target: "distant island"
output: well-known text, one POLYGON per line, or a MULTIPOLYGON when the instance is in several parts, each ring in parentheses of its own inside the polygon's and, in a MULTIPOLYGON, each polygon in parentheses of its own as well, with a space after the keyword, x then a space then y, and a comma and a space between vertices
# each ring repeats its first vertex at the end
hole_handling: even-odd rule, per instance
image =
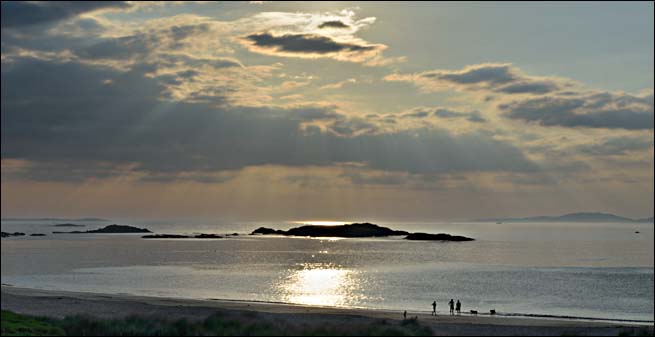
POLYGON ((653 217, 648 218, 636 219, 629 218, 607 213, 591 212, 580 212, 578 213, 572 213, 559 216, 539 216, 519 218, 499 218, 479 219, 474 221, 479 222, 610 222, 633 223, 653 223, 653 217))
POLYGON ((107 222, 112 220, 98 218, 80 218, 74 219, 62 218, 1 218, 0 221, 46 221, 69 222, 107 222))
POLYGON ((0 232, 0 236, 3 238, 15 236, 25 236, 25 233, 17 232, 12 233, 4 232, 0 232))
POLYGON ((251 233, 254 234, 273 234, 291 236, 331 237, 346 237, 350 238, 357 237, 380 237, 405 235, 409 232, 392 230, 388 228, 369 223, 353 223, 353 224, 329 226, 306 225, 289 229, 288 231, 269 229, 271 228, 261 227, 251 233))
POLYGON ((408 234, 405 239, 410 240, 433 241, 473 241, 474 239, 462 236, 455 236, 447 234, 442 233, 438 234, 416 233, 408 234))
POLYGON ((443 233, 437 234, 415 233, 412 234, 406 231, 396 230, 370 223, 354 223, 352 224, 330 226, 310 225, 306 225, 289 229, 288 231, 274 229, 265 227, 261 227, 253 231, 250 235, 276 235, 293 236, 316 237, 333 237, 354 238, 377 237, 400 236, 406 236, 405 239, 410 240, 439 241, 472 241, 475 239, 459 236, 453 236, 443 233))
POLYGON ((152 233, 151 231, 145 228, 141 228, 125 225, 121 225, 113 224, 102 228, 94 230, 82 231, 62 232, 54 231, 53 234, 91 234, 95 233, 106 234, 116 234, 139 233, 152 233))
POLYGON ((59 224, 51 225, 54 227, 84 227, 86 226, 81 224, 65 223, 61 223, 63 224, 59 224))
POLYGON ((159 234, 147 235, 141 237, 144 239, 216 239, 223 238, 223 236, 216 234, 208 234, 202 233, 191 236, 189 235, 171 234, 159 234))

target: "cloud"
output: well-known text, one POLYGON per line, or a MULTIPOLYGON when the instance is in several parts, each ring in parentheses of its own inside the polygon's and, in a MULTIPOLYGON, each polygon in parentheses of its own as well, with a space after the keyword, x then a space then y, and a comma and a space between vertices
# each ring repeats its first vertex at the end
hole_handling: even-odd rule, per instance
POLYGON ((560 79, 552 78, 529 76, 510 64, 504 63, 485 63, 467 66, 460 70, 434 70, 411 74, 392 74, 385 77, 386 81, 396 81, 411 82, 429 92, 448 90, 452 89, 464 91, 482 91, 509 94, 547 94, 567 87, 571 85, 560 79))
POLYGON ((412 109, 409 111, 402 114, 401 118, 410 118, 419 119, 423 118, 434 117, 444 119, 463 119, 473 123, 483 123, 487 121, 481 114, 479 111, 464 112, 442 107, 418 107, 412 109))
POLYGON ((259 33, 251 34, 243 38, 244 43, 252 51, 270 55, 292 57, 303 57, 308 58, 327 57, 331 57, 339 60, 357 62, 363 62, 373 57, 386 48, 386 46, 378 44, 367 44, 360 41, 338 41, 331 37, 313 34, 291 34, 275 35, 269 32, 263 32, 259 33))
POLYGON ((344 80, 334 83, 324 85, 319 88, 321 89, 340 89, 349 84, 355 84, 357 83, 357 79, 353 78, 349 78, 349 79, 344 80))
POLYGON ((400 117, 403 118, 423 118, 427 117, 431 115, 431 113, 432 112, 421 109, 410 112, 405 113, 400 117))
POLYGON ((383 44, 370 43, 356 36, 359 31, 369 26, 375 22, 375 17, 356 19, 354 11, 345 10, 339 12, 311 13, 264 12, 251 17, 238 20, 234 22, 232 33, 238 33, 242 37, 237 40, 251 52, 282 57, 309 58, 331 58, 339 61, 361 63, 367 66, 382 66, 405 61, 405 57, 386 58, 382 52, 388 47, 383 44))
MULTIPOLYGON (((653 130, 653 91, 642 95, 634 95, 626 93, 606 92, 585 88, 571 80, 553 77, 540 77, 530 76, 508 63, 486 63, 467 66, 460 70, 435 70, 411 74, 392 74, 385 77, 386 81, 403 81, 410 82, 429 92, 454 89, 476 95, 484 102, 498 101, 496 107, 506 118, 536 123, 542 126, 549 126, 639 130, 653 130)), ((483 122, 484 118, 478 113, 470 116, 469 122, 483 122)), ((439 117, 450 118, 461 116, 456 113, 447 112, 439 114, 435 112, 439 117)))
POLYGON ((123 10, 131 8, 134 5, 128 1, 58 1, 54 2, 40 1, 8 1, 2 3, 1 12, 1 24, 2 28, 15 28, 54 22, 70 18, 86 13, 103 10, 123 10))
POLYGON ((75 175, 101 178, 110 175, 140 174, 151 175, 154 180, 175 177, 202 177, 213 172, 238 170, 249 166, 272 165, 295 166, 330 166, 342 163, 358 162, 371 169, 426 174, 445 172, 510 171, 526 172, 536 168, 515 146, 481 133, 451 134, 443 129, 420 129, 386 133, 372 132, 375 124, 360 119, 343 116, 331 107, 314 107, 302 106, 291 108, 237 106, 229 104, 221 106, 198 102, 163 102, 159 98, 164 87, 154 78, 146 76, 148 70, 136 67, 124 72, 90 66, 77 62, 53 63, 31 59, 23 59, 2 68, 2 152, 2 160, 18 160, 30 163, 30 169, 22 171, 24 179, 40 179, 57 180, 55 176, 67 177, 66 167, 83 171, 75 175), (303 123, 324 121, 329 129, 303 128, 303 123), (61 170, 51 170, 55 165, 61 170))
POLYGON ((588 155, 595 156, 609 156, 624 155, 631 152, 650 150, 653 146, 653 139, 652 135, 639 137, 635 136, 625 136, 605 138, 602 142, 594 144, 579 145, 574 148, 575 151, 588 155))
POLYGON ((207 18, 190 15, 179 15, 163 19, 149 20, 136 29, 131 28, 120 32, 128 35, 119 36, 97 37, 93 39, 74 39, 72 44, 67 38, 57 38, 72 45, 66 52, 53 53, 13 51, 4 59, 5 54, 3 49, 3 64, 28 57, 43 59, 55 62, 77 62, 97 67, 108 67, 120 72, 125 72, 136 69, 149 77, 155 78, 164 89, 160 91, 160 99, 172 101, 204 102, 218 104, 235 103, 246 101, 251 105, 260 105, 272 100, 271 92, 272 88, 260 85, 263 80, 271 77, 273 72, 279 70, 279 65, 246 66, 233 57, 227 56, 224 46, 215 37, 221 29, 220 24, 208 21, 207 18))
POLYGON ((507 118, 537 123, 543 126, 577 127, 615 129, 640 130, 653 130, 654 117, 653 110, 653 95, 639 96, 621 93, 593 93, 591 94, 580 94, 572 97, 552 96, 539 97, 513 101, 508 103, 503 103, 498 106, 507 118))
POLYGON ((407 174, 397 173, 368 173, 360 172, 363 170, 346 170, 339 176, 347 179, 353 184, 358 185, 389 185, 393 186, 400 185, 404 185, 408 183, 410 179, 407 174))
POLYGON ((210 184, 223 183, 233 179, 238 175, 234 172, 228 171, 223 171, 215 173, 201 173, 191 172, 169 173, 163 173, 144 175, 137 178, 141 182, 164 183, 179 182, 192 182, 204 184, 210 184))
POLYGON ((331 21, 326 21, 322 23, 318 26, 318 28, 323 29, 328 28, 343 29, 350 28, 350 26, 338 20, 333 20, 331 21))

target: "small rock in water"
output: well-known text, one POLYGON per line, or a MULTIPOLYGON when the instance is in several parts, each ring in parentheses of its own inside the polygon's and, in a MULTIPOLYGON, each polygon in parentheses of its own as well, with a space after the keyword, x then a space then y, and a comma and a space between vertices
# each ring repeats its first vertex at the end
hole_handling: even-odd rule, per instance
POLYGON ((19 232, 9 233, 5 232, 1 232, 1 237, 4 238, 14 236, 23 236, 26 234, 24 233, 19 232))

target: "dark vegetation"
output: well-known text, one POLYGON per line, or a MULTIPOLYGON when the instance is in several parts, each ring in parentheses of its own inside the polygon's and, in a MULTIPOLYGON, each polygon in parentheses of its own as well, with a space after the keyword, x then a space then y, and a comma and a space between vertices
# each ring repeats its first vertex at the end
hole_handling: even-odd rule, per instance
POLYGON ((225 317, 218 313, 203 320, 191 321, 184 319, 175 320, 157 317, 130 316, 118 319, 101 319, 88 316, 70 316, 63 319, 42 318, 16 314, 8 311, 2 311, 2 336, 190 336, 351 336, 424 336, 431 335, 432 331, 427 327, 420 325, 417 319, 408 319, 399 323, 380 320, 373 323, 325 324, 295 324, 291 321, 266 318, 254 312, 237 319, 225 317))

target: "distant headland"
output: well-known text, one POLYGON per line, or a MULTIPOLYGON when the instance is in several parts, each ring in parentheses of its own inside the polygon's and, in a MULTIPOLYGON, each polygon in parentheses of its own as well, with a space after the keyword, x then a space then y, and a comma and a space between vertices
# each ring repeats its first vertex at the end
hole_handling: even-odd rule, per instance
POLYGON ((112 220, 97 218, 26 218, 10 217, 5 218, 1 218, 0 221, 47 221, 68 222, 107 222, 112 220))
POLYGON ((105 234, 116 234, 139 233, 152 233, 151 231, 145 228, 141 228, 125 225, 121 225, 113 224, 102 228, 93 230, 82 231, 62 232, 54 231, 53 234, 92 234, 96 233, 105 234))
POLYGON ((653 223, 653 217, 636 219, 629 218, 607 213, 593 212, 579 212, 577 213, 573 213, 557 216, 539 216, 519 218, 497 218, 479 219, 473 221, 480 222, 614 222, 637 223, 653 223))

